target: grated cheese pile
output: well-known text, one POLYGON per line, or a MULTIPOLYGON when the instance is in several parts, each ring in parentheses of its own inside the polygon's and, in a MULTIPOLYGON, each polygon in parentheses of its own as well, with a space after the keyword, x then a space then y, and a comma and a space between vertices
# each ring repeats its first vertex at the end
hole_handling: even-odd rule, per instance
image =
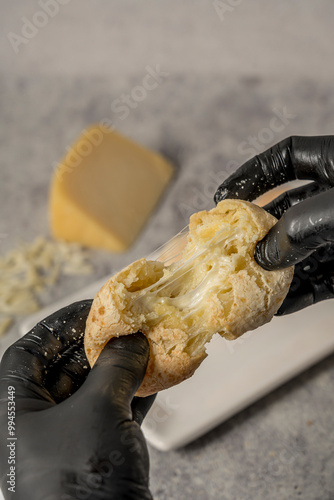
POLYGON ((43 237, 39 237, 30 244, 22 244, 0 259, 0 335, 8 329, 13 320, 13 316, 31 313, 37 311, 40 307, 38 296, 45 288, 55 284, 60 275, 71 275, 88 274, 92 272, 92 267, 88 260, 88 253, 80 245, 48 240, 43 237))

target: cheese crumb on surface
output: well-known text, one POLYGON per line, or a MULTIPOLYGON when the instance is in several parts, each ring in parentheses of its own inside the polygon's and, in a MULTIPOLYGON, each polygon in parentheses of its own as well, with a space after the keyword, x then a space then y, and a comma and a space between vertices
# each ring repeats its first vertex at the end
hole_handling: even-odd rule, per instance
POLYGON ((7 317, 0 318, 0 336, 4 334, 8 329, 11 325, 13 321, 13 319, 12 318, 7 316, 7 317))
POLYGON ((43 237, 39 237, 30 244, 21 244, 0 259, 0 332, 4 333, 10 325, 14 316, 33 313, 40 308, 38 297, 46 288, 55 284, 61 275, 71 275, 88 274, 92 272, 92 267, 88 260, 87 252, 78 245, 49 240, 43 237))

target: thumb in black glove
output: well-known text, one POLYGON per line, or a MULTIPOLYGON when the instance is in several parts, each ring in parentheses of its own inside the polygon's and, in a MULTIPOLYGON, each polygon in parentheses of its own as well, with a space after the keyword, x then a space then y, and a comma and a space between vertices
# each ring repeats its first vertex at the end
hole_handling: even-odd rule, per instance
POLYGON ((264 207, 270 213, 280 219, 263 240, 256 247, 255 258, 262 267, 269 270, 281 269, 296 264, 294 278, 288 294, 277 314, 290 313, 322 300, 334 297, 334 136, 322 136, 318 137, 289 137, 257 156, 247 161, 219 187, 215 195, 216 202, 226 198, 239 198, 251 201, 260 195, 281 184, 297 179, 308 179, 314 182, 286 192, 264 207))
POLYGON ((277 315, 293 312, 323 300, 333 298, 334 284, 334 188, 308 199, 299 204, 295 205, 286 212, 262 241, 258 243, 255 253, 255 258, 262 267, 269 270, 280 269, 297 263, 289 293, 277 315))
POLYGON ((110 340, 91 372, 83 348, 83 333, 91 301, 82 301, 63 309, 42 321, 26 335, 7 350, 1 364, 1 394, 0 419, 2 432, 0 456, 1 466, 1 486, 6 499, 26 500, 53 499, 152 499, 148 486, 149 459, 147 449, 140 425, 155 397, 135 399, 134 395, 144 376, 149 355, 149 347, 146 337, 139 333, 110 340), (15 494, 8 490, 8 442, 15 442, 15 494), (7 434, 8 391, 9 387, 15 396, 15 437, 7 434))

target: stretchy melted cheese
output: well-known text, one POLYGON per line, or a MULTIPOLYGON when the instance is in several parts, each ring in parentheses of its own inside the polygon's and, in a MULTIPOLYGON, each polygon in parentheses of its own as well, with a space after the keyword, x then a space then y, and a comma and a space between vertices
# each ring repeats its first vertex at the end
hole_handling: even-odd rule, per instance
POLYGON ((254 260, 255 245, 269 230, 277 220, 262 209, 248 202, 233 200, 221 201, 211 212, 204 211, 193 215, 190 220, 188 239, 179 260, 168 266, 161 262, 142 259, 135 262, 113 277, 105 284, 95 298, 87 322, 85 338, 85 348, 88 360, 93 365, 104 346, 111 337, 141 331, 146 335, 150 343, 151 354, 146 374, 137 395, 144 396, 171 386, 191 376, 205 357, 205 345, 216 332, 228 339, 233 339, 269 321, 280 306, 288 290, 293 273, 293 268, 277 271, 265 271, 254 260))
MULTIPOLYGON (((162 276, 156 283, 138 292, 132 298, 132 314, 147 314, 147 325, 152 327, 158 323, 162 323, 170 328, 177 328, 181 323, 187 330, 189 338, 187 350, 190 352, 195 347, 192 341, 190 349, 190 340, 197 336, 196 348, 202 348, 203 344, 209 341, 213 334, 217 332, 216 324, 207 322, 206 309, 219 293, 222 297, 224 293, 225 313, 230 304, 232 288, 229 279, 229 273, 234 272, 236 262, 229 256, 230 244, 241 238, 241 227, 227 226, 223 224, 222 228, 207 241, 200 240, 192 244, 188 243, 188 249, 184 252, 180 261, 164 268, 162 276)), ((229 331, 225 328, 219 333, 228 335, 229 331)))
POLYGON ((65 157, 56 170, 51 188, 50 207, 51 231, 56 238, 89 246, 115 251, 124 251, 132 244, 169 181, 172 175, 172 166, 159 155, 150 151, 104 127, 96 126, 84 132, 65 157))

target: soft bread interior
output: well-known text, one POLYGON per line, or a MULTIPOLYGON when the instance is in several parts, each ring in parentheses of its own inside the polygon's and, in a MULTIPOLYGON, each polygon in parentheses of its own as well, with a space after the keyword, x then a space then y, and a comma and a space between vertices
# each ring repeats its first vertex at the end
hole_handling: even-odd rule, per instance
MULTIPOLYGON (((159 324, 165 329, 181 329, 187 331, 187 337, 180 349, 192 356, 196 356, 217 331, 217 325, 213 318, 208 319, 214 306, 221 324, 223 315, 227 322, 235 297, 230 276, 244 269, 260 281, 259 286, 265 286, 261 277, 256 271, 248 266, 249 261, 254 258, 252 254, 256 241, 253 236, 257 234, 256 223, 250 218, 236 210, 230 210, 224 217, 223 224, 220 216, 206 220, 205 214, 192 221, 187 245, 179 261, 167 267, 161 262, 141 260, 139 266, 119 276, 119 280, 125 285, 126 304, 124 313, 143 322, 148 330, 159 324)), ((170 354, 175 348, 180 348, 179 338, 166 338, 166 353, 170 354)), ((231 333, 224 327, 218 333, 230 337, 231 333)))

